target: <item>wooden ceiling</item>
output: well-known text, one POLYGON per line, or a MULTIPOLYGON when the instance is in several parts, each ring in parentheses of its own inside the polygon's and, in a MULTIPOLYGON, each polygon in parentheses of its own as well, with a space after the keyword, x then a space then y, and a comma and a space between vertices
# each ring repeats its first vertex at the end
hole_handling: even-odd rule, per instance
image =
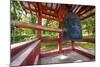
POLYGON ((83 20, 90 17, 95 15, 95 7, 94 6, 78 5, 64 4, 50 3, 35 2, 20 1, 21 4, 23 9, 26 13, 30 13, 31 15, 35 14, 39 17, 46 18, 47 19, 54 20, 63 21, 63 20, 65 13, 69 12, 70 10, 75 13, 79 16, 80 16, 81 20, 83 20))

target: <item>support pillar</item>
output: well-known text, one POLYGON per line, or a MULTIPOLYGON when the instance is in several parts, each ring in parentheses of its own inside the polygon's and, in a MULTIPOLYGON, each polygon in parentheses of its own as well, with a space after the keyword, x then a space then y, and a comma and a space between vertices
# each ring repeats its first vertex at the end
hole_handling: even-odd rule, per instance
MULTIPOLYGON (((38 25, 42 25, 42 20, 41 16, 38 16, 38 25)), ((41 30, 39 29, 37 29, 37 37, 41 37, 41 30)))
MULTIPOLYGON (((40 3, 36 4, 38 5, 38 12, 39 10, 38 17, 38 25, 42 25, 42 18, 41 14, 42 16, 41 8, 41 4, 40 3)), ((41 37, 41 30, 39 28, 37 31, 37 37, 41 37)))
POLYGON ((72 50, 74 50, 75 46, 74 48, 75 44, 75 41, 72 40, 71 42, 72 50))
MULTIPOLYGON (((62 32, 59 32, 58 39, 58 49, 60 54, 64 53, 62 51, 62 32)), ((61 22, 59 22, 59 28, 61 28, 61 22)))
MULTIPOLYGON (((59 27, 61 30, 63 20, 64 18, 65 13, 68 11, 68 7, 67 7, 64 5, 59 7, 58 16, 59 27)), ((63 45, 62 40, 62 32, 59 32, 58 39, 58 45, 59 53, 63 54, 61 53, 63 53, 62 48, 62 43, 63 45)))

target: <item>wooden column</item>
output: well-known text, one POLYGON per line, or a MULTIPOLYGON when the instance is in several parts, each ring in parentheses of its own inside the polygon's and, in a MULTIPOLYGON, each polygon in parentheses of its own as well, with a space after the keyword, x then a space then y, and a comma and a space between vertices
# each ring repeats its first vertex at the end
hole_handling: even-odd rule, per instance
MULTIPOLYGON (((41 4, 39 3, 37 3, 38 7, 38 13, 39 11, 38 16, 38 25, 42 25, 42 18, 41 14, 42 16, 41 8, 41 4)), ((37 31, 37 37, 41 37, 41 30, 39 28, 37 31)))
MULTIPOLYGON (((64 14, 65 16, 66 11, 68 11, 68 8, 64 5, 63 5, 59 7, 58 16, 59 28, 61 29, 63 20, 64 18, 64 14)), ((62 48, 62 32, 59 32, 58 39, 58 45, 59 53, 63 53, 62 48)))
POLYGON ((74 50, 75 43, 76 42, 72 40, 71 42, 72 50, 74 50))
MULTIPOLYGON (((58 45, 59 53, 62 53, 62 32, 59 32, 58 39, 58 45)), ((59 28, 61 28, 61 22, 59 22, 59 28)))
MULTIPOLYGON (((38 25, 42 25, 42 20, 41 16, 38 16, 38 25)), ((37 29, 37 36, 41 36, 41 29, 37 29)))

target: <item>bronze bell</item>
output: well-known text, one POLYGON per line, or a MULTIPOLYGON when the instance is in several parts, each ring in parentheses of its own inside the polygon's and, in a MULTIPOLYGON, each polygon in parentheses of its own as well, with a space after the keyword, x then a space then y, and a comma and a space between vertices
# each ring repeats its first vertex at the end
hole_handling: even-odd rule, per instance
POLYGON ((62 28, 63 30, 62 39, 65 40, 78 40, 82 39, 82 27, 80 21, 80 17, 74 13, 73 12, 69 12, 69 13, 65 15, 62 28))

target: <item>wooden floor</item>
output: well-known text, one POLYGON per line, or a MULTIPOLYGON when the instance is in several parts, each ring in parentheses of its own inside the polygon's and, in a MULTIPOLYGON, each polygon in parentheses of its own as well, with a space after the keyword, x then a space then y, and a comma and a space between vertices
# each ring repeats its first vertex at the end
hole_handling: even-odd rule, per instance
POLYGON ((49 64, 63 63, 71 63, 78 62, 82 62, 93 61, 88 58, 79 54, 79 53, 72 51, 65 51, 67 52, 63 52, 65 53, 61 55, 54 55, 46 57, 41 58, 38 64, 42 65, 49 64))

